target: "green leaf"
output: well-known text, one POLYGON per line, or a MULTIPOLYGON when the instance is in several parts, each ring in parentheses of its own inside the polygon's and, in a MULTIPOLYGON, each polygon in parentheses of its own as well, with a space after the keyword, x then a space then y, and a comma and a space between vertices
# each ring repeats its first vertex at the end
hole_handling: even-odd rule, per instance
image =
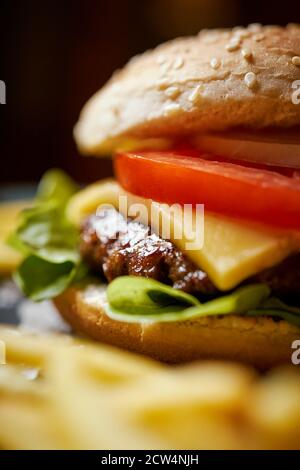
POLYGON ((265 284, 254 284, 243 287, 240 287, 230 294, 211 301, 206 302, 199 307, 192 308, 185 312, 185 315, 189 318, 193 318, 201 316, 209 316, 221 314, 222 315, 233 314, 244 315, 250 310, 256 308, 270 296, 270 290, 265 284))
POLYGON ((40 182, 37 190, 36 199, 38 202, 42 202, 54 201, 60 204, 66 204, 67 202, 74 193, 78 191, 79 188, 69 176, 61 170, 57 169, 51 169, 46 172, 40 182))
POLYGON ((26 250, 33 251, 37 251, 46 247, 66 248, 67 247, 73 248, 78 242, 78 232, 76 228, 68 222, 65 216, 64 209, 56 203, 52 202, 42 204, 22 212, 19 225, 15 233, 15 240, 18 240, 19 246, 26 247, 26 250))
POLYGON ((289 306, 277 298, 275 297, 270 297, 263 303, 262 308, 267 309, 277 309, 285 311, 292 313, 296 315, 300 315, 300 308, 298 307, 293 306, 289 306))
POLYGON ((169 312, 180 311, 193 305, 198 305, 199 301, 195 297, 180 291, 154 280, 141 277, 127 276, 121 276, 110 283, 107 290, 107 294, 110 306, 116 310, 121 310, 130 315, 140 315, 142 311, 146 315, 160 314, 169 312))
POLYGON ((275 297, 271 297, 264 302, 259 308, 247 312, 247 315, 252 316, 270 316, 282 319, 288 322, 297 326, 300 326, 300 308, 292 306, 287 305, 275 297))
POLYGON ((17 230, 11 236, 9 241, 12 246, 21 251, 25 258, 15 274, 15 280, 25 295, 36 301, 52 298, 64 291, 73 281, 82 278, 86 273, 86 268, 81 262, 78 250, 79 236, 78 230, 67 219, 65 213, 65 207, 68 200, 73 194, 77 187, 68 176, 59 170, 51 170, 43 178, 39 186, 35 206, 22 212, 17 230))
POLYGON ((154 321, 161 322, 180 321, 212 315, 239 314, 244 314, 250 309, 255 309, 270 295, 270 291, 268 287, 262 284, 251 285, 238 289, 233 293, 202 304, 194 297, 160 283, 154 280, 130 276, 125 276, 116 279, 109 285, 107 290, 108 304, 106 311, 109 316, 117 320, 130 322, 141 321, 154 321))
POLYGON ((76 275, 77 268, 75 264, 69 261, 58 263, 47 261, 37 256, 31 255, 24 260, 13 277, 25 295, 35 301, 40 301, 46 299, 52 298, 62 293, 75 277, 76 275))

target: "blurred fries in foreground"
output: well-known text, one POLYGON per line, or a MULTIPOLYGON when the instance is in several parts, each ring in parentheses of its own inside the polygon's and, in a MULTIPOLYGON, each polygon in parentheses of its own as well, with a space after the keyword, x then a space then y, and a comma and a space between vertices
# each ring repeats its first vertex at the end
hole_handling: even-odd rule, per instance
POLYGON ((120 350, 64 335, 36 335, 3 326, 0 330, 0 338, 6 345, 7 365, 0 366, 0 448, 7 449, 249 449, 300 449, 300 374, 296 368, 279 369, 264 377, 257 376, 251 369, 232 364, 207 362, 175 367, 170 367, 120 350))

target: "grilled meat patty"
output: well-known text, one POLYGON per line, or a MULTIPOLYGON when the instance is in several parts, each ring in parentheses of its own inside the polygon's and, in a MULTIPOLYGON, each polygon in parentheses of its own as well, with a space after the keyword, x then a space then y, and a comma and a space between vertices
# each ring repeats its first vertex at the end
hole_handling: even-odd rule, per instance
MULTIPOLYGON (((150 228, 132 220, 127 220, 117 211, 111 208, 103 210, 87 219, 82 227, 80 251, 83 258, 95 273, 99 273, 105 277, 108 282, 119 276, 126 275, 132 275, 152 278, 181 290, 197 296, 217 297, 220 293, 206 273, 195 266, 171 241, 163 239, 152 233, 150 228)), ((282 298, 289 296, 295 299, 300 297, 300 255, 296 255, 287 259, 277 266, 266 270, 251 278, 246 282, 262 282, 268 284, 274 294, 282 298)))
POLYGON ((206 273, 199 269, 171 242, 151 233, 150 228, 131 220, 126 220, 117 210, 109 209, 92 216, 83 224, 81 235, 81 255, 94 272, 103 273, 108 282, 119 276, 126 275, 132 275, 152 278, 186 292, 196 294, 215 295, 218 291, 211 281, 206 273))

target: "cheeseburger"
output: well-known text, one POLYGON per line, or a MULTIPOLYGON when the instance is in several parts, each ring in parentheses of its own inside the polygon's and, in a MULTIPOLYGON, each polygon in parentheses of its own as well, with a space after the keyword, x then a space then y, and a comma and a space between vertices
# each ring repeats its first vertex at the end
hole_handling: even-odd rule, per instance
POLYGON ((134 58, 87 102, 73 132, 79 149, 84 154, 98 157, 113 155, 115 179, 99 181, 79 192, 67 177, 57 171, 48 173, 41 182, 35 206, 24 213, 11 242, 26 254, 15 278, 26 294, 35 300, 52 298, 61 315, 77 332, 95 339, 170 362, 180 362, 203 358, 238 360, 263 368, 290 361, 294 342, 300 339, 300 109, 296 97, 300 83, 300 27, 296 25, 282 27, 254 25, 227 30, 201 31, 198 36, 176 39, 134 58), (203 214, 201 226, 188 225, 188 216, 195 217, 203 214), (136 218, 135 207, 144 207, 136 218), (196 244, 202 232, 202 244, 196 244), (170 228, 167 236, 162 226, 170 228))

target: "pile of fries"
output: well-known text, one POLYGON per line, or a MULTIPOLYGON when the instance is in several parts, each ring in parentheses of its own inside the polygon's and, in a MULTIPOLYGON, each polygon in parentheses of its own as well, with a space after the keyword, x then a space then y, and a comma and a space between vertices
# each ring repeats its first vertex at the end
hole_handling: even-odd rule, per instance
POLYGON ((64 335, 46 335, 27 333, 15 328, 0 327, 0 340, 5 343, 7 364, 0 366, 0 448, 5 449, 238 449, 300 449, 300 374, 297 368, 278 369, 261 378, 252 370, 238 365, 208 362, 181 366, 167 366, 120 350, 64 335))

